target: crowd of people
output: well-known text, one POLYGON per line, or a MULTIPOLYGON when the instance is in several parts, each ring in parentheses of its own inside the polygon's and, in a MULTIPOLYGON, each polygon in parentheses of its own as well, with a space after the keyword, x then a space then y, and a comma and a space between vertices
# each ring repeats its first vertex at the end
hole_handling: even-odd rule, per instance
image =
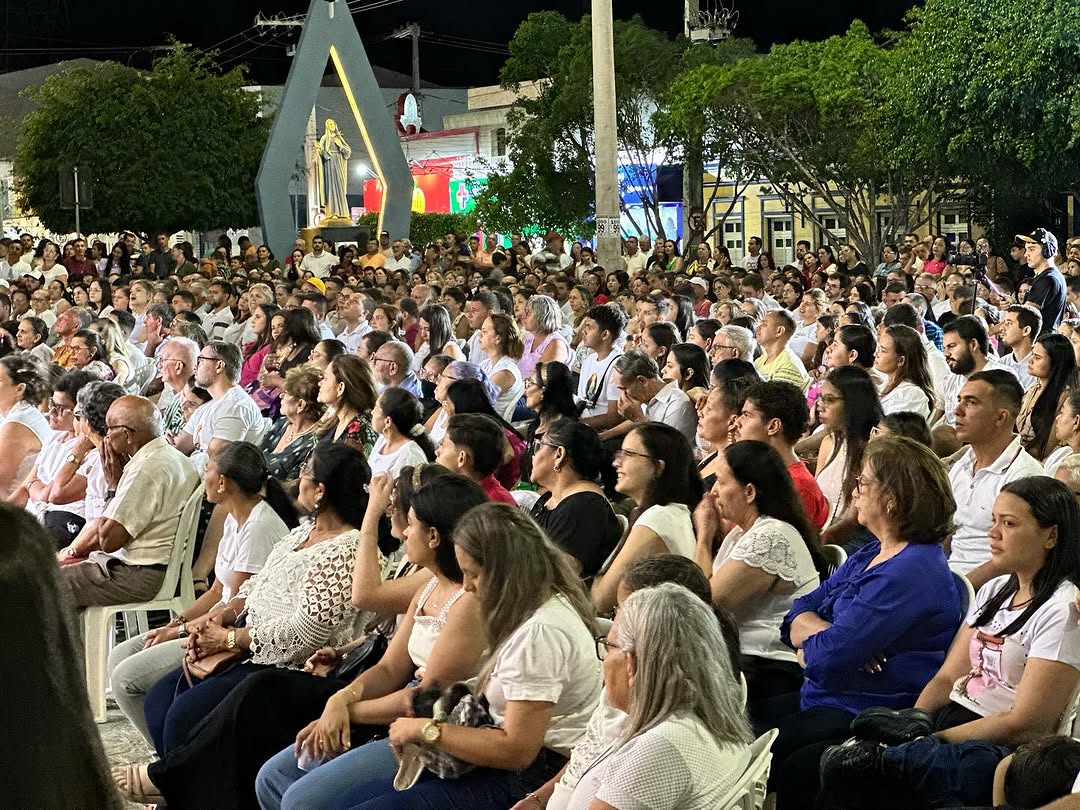
POLYGON ((798 245, 794 263, 779 268, 755 236, 737 263, 723 247, 698 246, 689 262, 676 241, 629 237, 618 268, 599 267, 592 249, 550 232, 538 250, 521 236, 447 236, 423 247, 384 233, 361 248, 312 239, 280 262, 266 247, 225 238, 201 261, 188 243, 124 234, 114 243, 0 238, 0 463, 0 490, 15 538, 1 572, 18 644, 38 644, 72 659, 32 686, 20 663, 4 665, 26 700, 9 709, 64 741, 61 759, 31 744, 15 756, 9 792, 16 806, 61 806, 58 782, 39 762, 55 760, 96 808, 126 800, 178 808, 722 808, 750 763, 753 739, 776 728, 769 785, 779 808, 1039 806, 1068 794, 1080 768, 1079 744, 1054 735, 1070 726, 1080 688, 1080 384, 1080 239, 1063 246, 1042 227, 1017 238, 1006 261, 985 242, 909 235, 870 268, 853 245, 798 245), (166 624, 113 645, 108 664, 113 699, 156 756, 108 774, 83 700, 76 623, 82 608, 151 601, 165 583, 182 514, 194 496, 201 500, 192 571, 197 601, 166 624))

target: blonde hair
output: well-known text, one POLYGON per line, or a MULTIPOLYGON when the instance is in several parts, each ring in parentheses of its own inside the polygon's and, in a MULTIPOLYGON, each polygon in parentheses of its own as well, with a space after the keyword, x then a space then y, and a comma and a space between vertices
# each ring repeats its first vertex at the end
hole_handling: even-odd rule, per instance
POLYGON ((93 325, 100 337, 106 361, 111 364, 113 360, 118 359, 129 362, 124 347, 124 339, 117 324, 109 318, 98 318, 93 325))
POLYGON ((480 673, 480 691, 486 686, 501 646, 522 624, 553 596, 562 596, 577 613, 591 634, 595 635, 595 608, 585 591, 580 577, 563 554, 527 514, 506 504, 488 503, 474 507, 459 521, 452 538, 455 545, 470 555, 484 572, 484 585, 479 596, 490 655, 480 673))
POLYGON ((715 613, 701 599, 682 585, 668 582, 635 591, 621 604, 615 623, 614 642, 625 652, 635 654, 636 672, 630 691, 627 719, 620 734, 619 746, 678 713, 690 713, 700 721, 720 744, 748 744, 753 738, 741 694, 715 613))
POLYGON ((1080 454, 1075 453, 1071 453, 1064 458, 1058 466, 1058 470, 1064 470, 1068 475, 1069 481, 1067 482, 1070 488, 1080 487, 1080 454))

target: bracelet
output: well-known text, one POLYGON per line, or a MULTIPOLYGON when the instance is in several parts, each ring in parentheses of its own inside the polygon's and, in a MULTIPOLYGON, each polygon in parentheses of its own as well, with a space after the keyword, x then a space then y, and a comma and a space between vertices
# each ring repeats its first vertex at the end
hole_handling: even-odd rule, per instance
POLYGON ((237 641, 236 643, 237 631, 234 629, 228 631, 227 636, 226 647, 228 651, 234 651, 237 647, 237 641))
POLYGON ((348 694, 351 699, 351 702, 355 703, 360 701, 360 699, 353 690, 351 686, 347 686, 340 690, 340 691, 348 694))
POLYGON ((546 804, 539 796, 532 792, 526 793, 526 798, 530 798, 536 803, 538 807, 542 808, 546 808, 546 804))

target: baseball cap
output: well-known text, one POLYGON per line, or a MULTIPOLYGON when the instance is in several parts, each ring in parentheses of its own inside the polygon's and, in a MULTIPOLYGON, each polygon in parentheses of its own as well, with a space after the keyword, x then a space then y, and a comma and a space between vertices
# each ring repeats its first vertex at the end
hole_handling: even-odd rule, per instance
POLYGON ((312 277, 303 281, 303 284, 314 286, 320 293, 325 295, 326 290, 325 283, 320 279, 312 277))
POLYGON ((40 270, 33 268, 31 268, 22 272, 21 277, 29 277, 34 278, 38 280, 42 280, 44 278, 44 274, 40 270))
POLYGON ((1038 244, 1042 246, 1046 255, 1053 257, 1058 252, 1058 243, 1056 237, 1048 230, 1044 228, 1037 228, 1028 235, 1018 234, 1015 238, 1016 245, 1033 244, 1038 244))
POLYGON ((692 277, 689 281, 690 284, 700 287, 708 291, 709 287, 708 282, 704 279, 700 277, 692 277))

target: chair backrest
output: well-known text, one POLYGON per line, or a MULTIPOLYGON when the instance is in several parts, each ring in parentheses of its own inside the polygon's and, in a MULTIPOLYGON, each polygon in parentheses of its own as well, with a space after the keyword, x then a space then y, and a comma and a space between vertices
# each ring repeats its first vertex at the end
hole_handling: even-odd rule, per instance
POLYGON ((718 805, 718 810, 760 810, 764 802, 769 772, 772 758, 771 747, 779 733, 778 729, 771 729, 760 736, 750 746, 750 762, 740 778, 718 805))
POLYGON ((531 512, 532 508, 540 497, 540 493, 533 490, 512 490, 511 494, 517 504, 519 509, 527 514, 531 512))
POLYGON ((1080 713, 1080 686, 1074 692, 1064 713, 1059 724, 1058 730, 1057 734, 1071 737, 1075 737, 1077 732, 1076 725, 1077 718, 1080 713))
POLYGON ((830 576, 833 573, 846 562, 848 556, 845 550, 840 546, 832 544, 822 544, 821 548, 822 554, 828 564, 830 576))
POLYGON ((181 590, 181 595, 193 599, 194 594, 191 570, 193 560, 200 513, 204 499, 204 487, 201 482, 189 497, 181 513, 174 540, 170 558, 163 583, 155 600, 169 600, 176 596, 178 584, 181 590))
POLYGON ((976 593, 972 583, 967 577, 956 572, 952 572, 961 600, 962 613, 965 617, 973 604, 975 603, 976 593))

